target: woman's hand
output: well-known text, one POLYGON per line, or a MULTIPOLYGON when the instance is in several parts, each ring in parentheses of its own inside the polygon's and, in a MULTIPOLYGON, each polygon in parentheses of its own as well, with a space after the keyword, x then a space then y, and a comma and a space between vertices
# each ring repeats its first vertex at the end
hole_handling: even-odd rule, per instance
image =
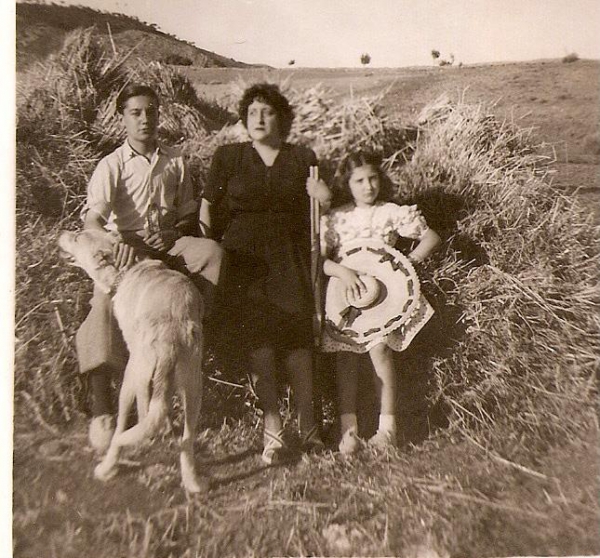
POLYGON ((327 204, 331 202, 332 195, 330 190, 326 183, 322 180, 309 177, 306 182, 306 190, 309 196, 318 200, 321 205, 327 204))
POLYGON ((148 234, 144 237, 144 242, 152 249, 162 252, 166 252, 172 248, 176 241, 180 236, 177 230, 173 229, 166 229, 156 233, 148 234))

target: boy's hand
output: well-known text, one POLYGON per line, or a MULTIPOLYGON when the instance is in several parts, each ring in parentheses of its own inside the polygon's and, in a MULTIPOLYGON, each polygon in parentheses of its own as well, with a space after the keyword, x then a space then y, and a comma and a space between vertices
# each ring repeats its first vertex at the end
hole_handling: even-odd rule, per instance
POLYGON ((309 196, 318 200, 322 204, 326 204, 331 201, 332 195, 330 190, 326 183, 322 180, 318 180, 314 178, 308 177, 306 183, 306 190, 309 196))
POLYGON ((172 248, 176 241, 180 236, 178 232, 174 229, 167 229, 156 233, 148 234, 144 237, 144 241, 147 245, 155 250, 162 252, 166 252, 172 248))
POLYGON ((346 296, 348 300, 355 300, 360 298, 367 290, 366 286, 356 271, 346 267, 342 266, 338 271, 338 277, 342 282, 346 289, 346 296))
POLYGON ((118 270, 130 268, 136 261, 137 257, 136 252, 134 248, 128 244, 124 242, 121 237, 113 246, 113 255, 115 266, 118 270))

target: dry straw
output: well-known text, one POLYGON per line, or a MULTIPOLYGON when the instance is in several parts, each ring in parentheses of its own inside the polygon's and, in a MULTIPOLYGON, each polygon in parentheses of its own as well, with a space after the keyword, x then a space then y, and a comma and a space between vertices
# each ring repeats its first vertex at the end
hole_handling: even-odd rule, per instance
MULTIPOLYGON (((425 287, 443 325, 422 356, 429 357, 436 388, 433 397, 448 403, 452 428, 467 429, 472 440, 483 443, 506 425, 522 439, 543 445, 577 433, 592 414, 595 394, 594 374, 598 358, 597 230, 577 201, 552 188, 544 179, 547 162, 535 152, 527 133, 509 122, 498 121, 489 107, 442 98, 424 109, 415 122, 400 124, 385 114, 382 97, 334 99, 332 92, 319 85, 300 91, 285 82, 280 85, 295 107, 296 116, 289 140, 311 145, 332 173, 350 149, 365 148, 380 152, 402 203, 418 203, 431 226, 445 238, 444 248, 432 259, 425 273, 425 287)), ((121 132, 114 110, 114 97, 127 80, 138 79, 159 87, 163 102, 163 138, 182 145, 200 189, 216 145, 245 138, 231 110, 199 100, 188 80, 163 66, 137 64, 132 71, 117 54, 108 56, 95 48, 92 35, 86 32, 73 37, 61 54, 43 67, 47 82, 29 93, 19 109, 18 189, 17 336, 16 394, 23 405, 36 405, 36 412, 48 421, 68 418, 82 403, 73 354, 64 347, 64 335, 55 326, 56 314, 50 300, 59 305, 67 336, 72 336, 86 311, 84 303, 89 291, 78 275, 66 270, 49 247, 58 226, 76 226, 78 211, 89 175, 100 157, 118 144, 121 132)), ((498 452, 505 441, 498 437, 494 442, 498 452)), ((233 84, 240 91, 247 83, 233 84)))

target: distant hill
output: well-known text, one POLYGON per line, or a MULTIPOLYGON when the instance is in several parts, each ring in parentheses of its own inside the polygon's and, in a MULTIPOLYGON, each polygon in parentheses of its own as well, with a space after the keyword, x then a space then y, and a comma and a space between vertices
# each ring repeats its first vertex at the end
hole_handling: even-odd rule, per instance
POLYGON ((159 61, 167 63, 200 67, 244 68, 253 66, 197 47, 193 44, 159 30, 156 24, 141 21, 137 18, 98 10, 81 6, 67 6, 50 3, 43 4, 24 2, 17 2, 16 7, 16 61, 18 70, 23 70, 38 61, 42 61, 49 55, 60 50, 67 34, 75 29, 95 26, 101 39, 107 48, 112 48, 111 37, 115 47, 120 52, 137 46, 135 56, 145 61, 159 61))

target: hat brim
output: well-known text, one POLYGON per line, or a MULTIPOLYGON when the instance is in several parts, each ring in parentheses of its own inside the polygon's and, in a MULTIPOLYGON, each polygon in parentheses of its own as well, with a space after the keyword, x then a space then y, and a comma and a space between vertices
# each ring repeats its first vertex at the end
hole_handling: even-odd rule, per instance
POLYGON ((361 274, 374 276, 384 287, 384 296, 367 308, 354 308, 348 302, 343 284, 337 277, 331 277, 327 287, 325 310, 326 325, 331 336, 347 342, 351 340, 358 345, 386 335, 400 327, 409 320, 419 305, 420 295, 420 282, 412 264, 406 256, 394 248, 380 241, 360 239, 344 245, 339 252, 337 262, 361 274))

